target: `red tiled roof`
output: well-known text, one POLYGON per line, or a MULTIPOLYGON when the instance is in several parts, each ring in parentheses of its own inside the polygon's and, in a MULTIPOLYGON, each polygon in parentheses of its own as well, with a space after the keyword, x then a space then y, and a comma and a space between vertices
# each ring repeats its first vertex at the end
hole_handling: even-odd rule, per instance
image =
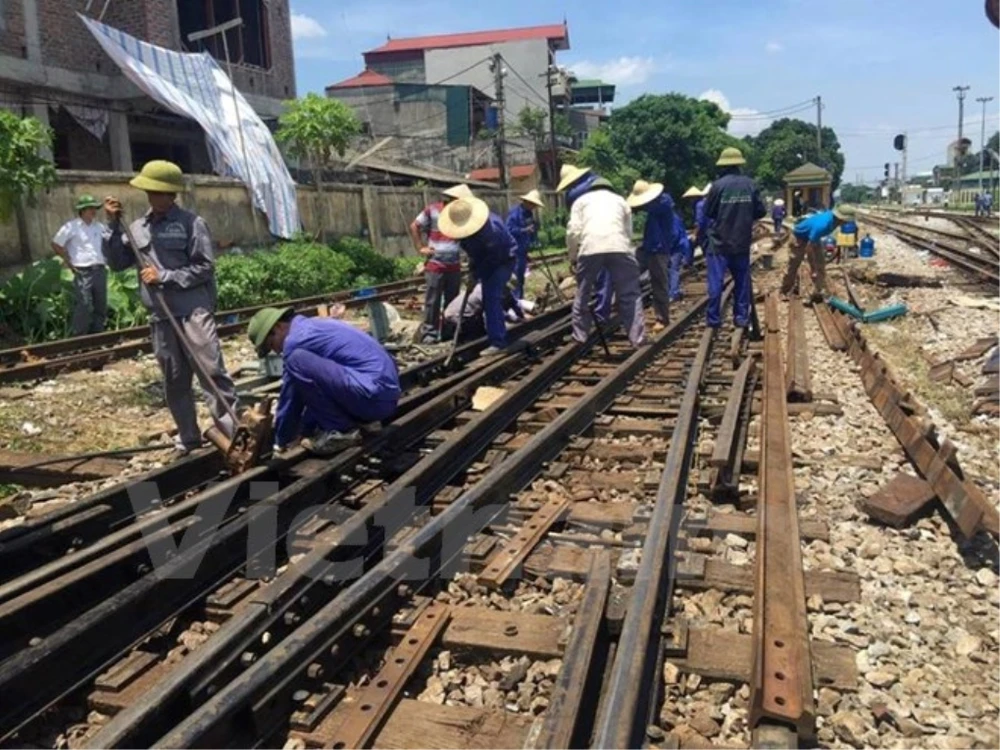
MULTIPOLYGON (((473 170, 468 175, 470 179, 478 180, 487 182, 494 181, 499 181, 500 175, 498 166, 473 170)), ((508 176, 513 179, 519 179, 533 176, 538 166, 532 163, 527 165, 514 165, 508 168, 508 176)))
POLYGON ((366 68, 363 72, 353 77, 328 86, 327 89, 337 89, 370 86, 375 86, 390 85, 394 82, 389 77, 366 68))
POLYGON ((363 54, 399 52, 497 44, 507 42, 537 39, 545 39, 566 45, 562 49, 568 48, 568 28, 563 24, 550 25, 430 36, 391 39, 381 46, 363 54))

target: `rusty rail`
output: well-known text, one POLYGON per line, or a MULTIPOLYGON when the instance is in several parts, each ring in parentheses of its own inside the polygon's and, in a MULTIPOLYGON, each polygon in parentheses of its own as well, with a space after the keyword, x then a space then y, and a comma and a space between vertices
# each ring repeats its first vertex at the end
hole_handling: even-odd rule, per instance
POLYGON ((750 709, 750 721, 754 736, 753 746, 760 746, 756 740, 773 725, 793 730, 801 742, 809 742, 815 735, 815 711, 802 559, 794 488, 783 362, 779 336, 776 296, 772 294, 767 301, 767 332, 764 345, 762 434, 757 513, 758 517, 754 619, 754 643, 750 709))
POLYGON ((805 327, 805 318, 804 307, 800 298, 793 295, 788 301, 788 338, 787 343, 788 361, 787 366, 786 389, 789 400, 808 402, 812 400, 812 391, 810 365, 805 327))

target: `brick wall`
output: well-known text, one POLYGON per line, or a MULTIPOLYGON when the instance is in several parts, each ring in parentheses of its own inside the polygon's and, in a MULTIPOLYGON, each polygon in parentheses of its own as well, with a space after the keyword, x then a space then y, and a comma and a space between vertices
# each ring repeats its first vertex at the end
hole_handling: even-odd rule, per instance
MULTIPOLYGON (((114 75, 118 73, 116 66, 106 57, 96 41, 75 14, 85 10, 88 0, 36 0, 41 34, 42 57, 44 64, 78 71, 114 75)), ((112 0, 108 7, 105 22, 130 34, 142 37, 145 33, 145 0, 112 0)))
POLYGON ((281 100, 290 99, 296 96, 294 65, 288 0, 276 0, 267 4, 270 48, 270 70, 253 67, 234 67, 234 75, 238 89, 245 92, 281 100))
POLYGON ((21 0, 1 0, 0 6, 0 53, 17 57, 25 57, 25 36, 23 10, 21 0))

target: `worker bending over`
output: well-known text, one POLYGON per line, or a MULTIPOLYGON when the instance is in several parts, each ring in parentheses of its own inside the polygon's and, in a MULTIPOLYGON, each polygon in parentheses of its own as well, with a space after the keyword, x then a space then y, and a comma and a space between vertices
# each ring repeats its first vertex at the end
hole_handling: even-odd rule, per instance
POLYGON ((73 274, 74 302, 71 324, 71 336, 78 336, 102 332, 105 327, 107 312, 107 272, 103 249, 105 225, 96 219, 97 212, 103 204, 91 195, 81 195, 75 206, 77 217, 63 225, 52 240, 52 249, 63 261, 73 274))
MULTIPOLYGON (((465 309, 461 309, 464 295, 455 298, 444 311, 443 337, 448 338, 454 337, 460 317, 459 341, 468 341, 484 336, 486 331, 482 285, 477 283, 465 301, 465 309)), ((526 300, 516 298, 516 290, 511 289, 511 283, 504 287, 503 302, 503 310, 506 321, 512 323, 526 320, 526 313, 530 313, 534 308, 534 304, 526 300)))
POLYGON ((439 216, 446 205, 455 199, 473 196, 467 185, 460 184, 443 191, 441 201, 432 203, 423 209, 410 225, 409 230, 414 247, 424 259, 425 283, 424 317, 420 332, 422 343, 436 343, 439 339, 440 312, 443 306, 447 306, 459 293, 461 286, 460 256, 458 243, 442 234, 438 225, 439 216))
POLYGON ((708 294, 707 325, 717 329, 721 324, 721 302, 726 270, 734 281, 734 323, 736 327, 746 327, 750 321, 752 298, 750 270, 753 222, 766 216, 767 211, 756 186, 751 178, 742 174, 740 167, 746 163, 740 151, 732 146, 724 149, 717 163, 719 174, 706 197, 705 216, 708 221, 709 248, 706 253, 708 294))
POLYGON ((789 264, 779 292, 785 297, 795 289, 800 266, 804 258, 808 257, 814 290, 811 299, 814 303, 823 300, 825 292, 825 252, 821 244, 824 237, 828 236, 840 225, 853 219, 855 215, 854 209, 848 206, 839 206, 833 209, 814 214, 797 222, 793 230, 793 234, 796 242, 790 253, 789 264))
POLYGON ((486 203, 478 198, 471 197, 457 200, 446 206, 439 219, 439 225, 444 235, 458 241, 460 246, 469 256, 469 296, 477 281, 482 284, 483 304, 487 336, 491 345, 482 352, 482 356, 491 356, 500 353, 507 345, 506 329, 503 306, 504 289, 511 277, 513 261, 518 245, 500 217, 491 211, 486 203))
POLYGON ((578 342, 585 343, 590 335, 592 316, 590 303, 600 271, 606 270, 616 297, 622 323, 633 346, 638 347, 646 343, 639 266, 631 244, 632 230, 631 210, 625 200, 614 192, 613 187, 607 180, 591 173, 589 168, 565 167, 557 191, 568 190, 567 198, 572 207, 567 232, 567 244, 570 262, 575 267, 578 287, 573 306, 573 337, 578 342))
MULTIPOLYGON (((217 301, 214 254, 208 227, 201 217, 176 205, 176 195, 184 190, 182 171, 177 165, 166 161, 150 161, 129 184, 146 192, 150 210, 132 223, 130 229, 143 260, 139 269, 141 301, 149 311, 153 351, 164 377, 165 399, 178 429, 177 448, 183 454, 202 445, 192 385, 192 356, 198 366, 194 370, 199 379, 215 422, 226 436, 232 438, 236 427, 230 415, 235 412, 237 400, 234 384, 226 370, 214 317, 217 301), (160 290, 167 307, 164 311, 149 290, 154 286, 160 290), (190 347, 189 352, 169 321, 169 315, 174 318, 190 347)), ((105 198, 105 209, 110 221, 109 232, 104 241, 104 254, 112 270, 123 270, 138 263, 121 224, 122 206, 115 196, 105 198)))
POLYGON ((538 234, 534 211, 543 208, 544 204, 538 190, 533 190, 520 197, 520 203, 511 210, 506 220, 506 227, 516 241, 517 247, 513 268, 514 277, 516 282, 514 293, 518 300, 524 297, 524 284, 528 261, 528 253, 530 249, 537 241, 538 234))
POLYGON ((378 429, 380 421, 390 418, 395 413, 401 392, 396 364, 383 347, 369 335, 344 322, 328 318, 309 318, 295 314, 293 308, 265 308, 254 315, 248 326, 248 336, 262 357, 269 351, 283 356, 282 380, 275 422, 275 442, 279 449, 286 448, 303 435, 302 446, 316 455, 331 455, 361 441, 359 426, 367 431, 378 429))

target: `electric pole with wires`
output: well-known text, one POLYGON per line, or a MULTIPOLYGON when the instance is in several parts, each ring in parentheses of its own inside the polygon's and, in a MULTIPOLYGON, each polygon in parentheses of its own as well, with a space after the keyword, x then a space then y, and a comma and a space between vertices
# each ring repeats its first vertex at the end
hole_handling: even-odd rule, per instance
POLYGON ((498 131, 495 140, 496 155, 498 162, 501 187, 505 190, 508 188, 508 176, 506 163, 505 138, 505 109, 504 78, 506 74, 501 53, 495 53, 489 67, 494 75, 498 125, 498 131))

